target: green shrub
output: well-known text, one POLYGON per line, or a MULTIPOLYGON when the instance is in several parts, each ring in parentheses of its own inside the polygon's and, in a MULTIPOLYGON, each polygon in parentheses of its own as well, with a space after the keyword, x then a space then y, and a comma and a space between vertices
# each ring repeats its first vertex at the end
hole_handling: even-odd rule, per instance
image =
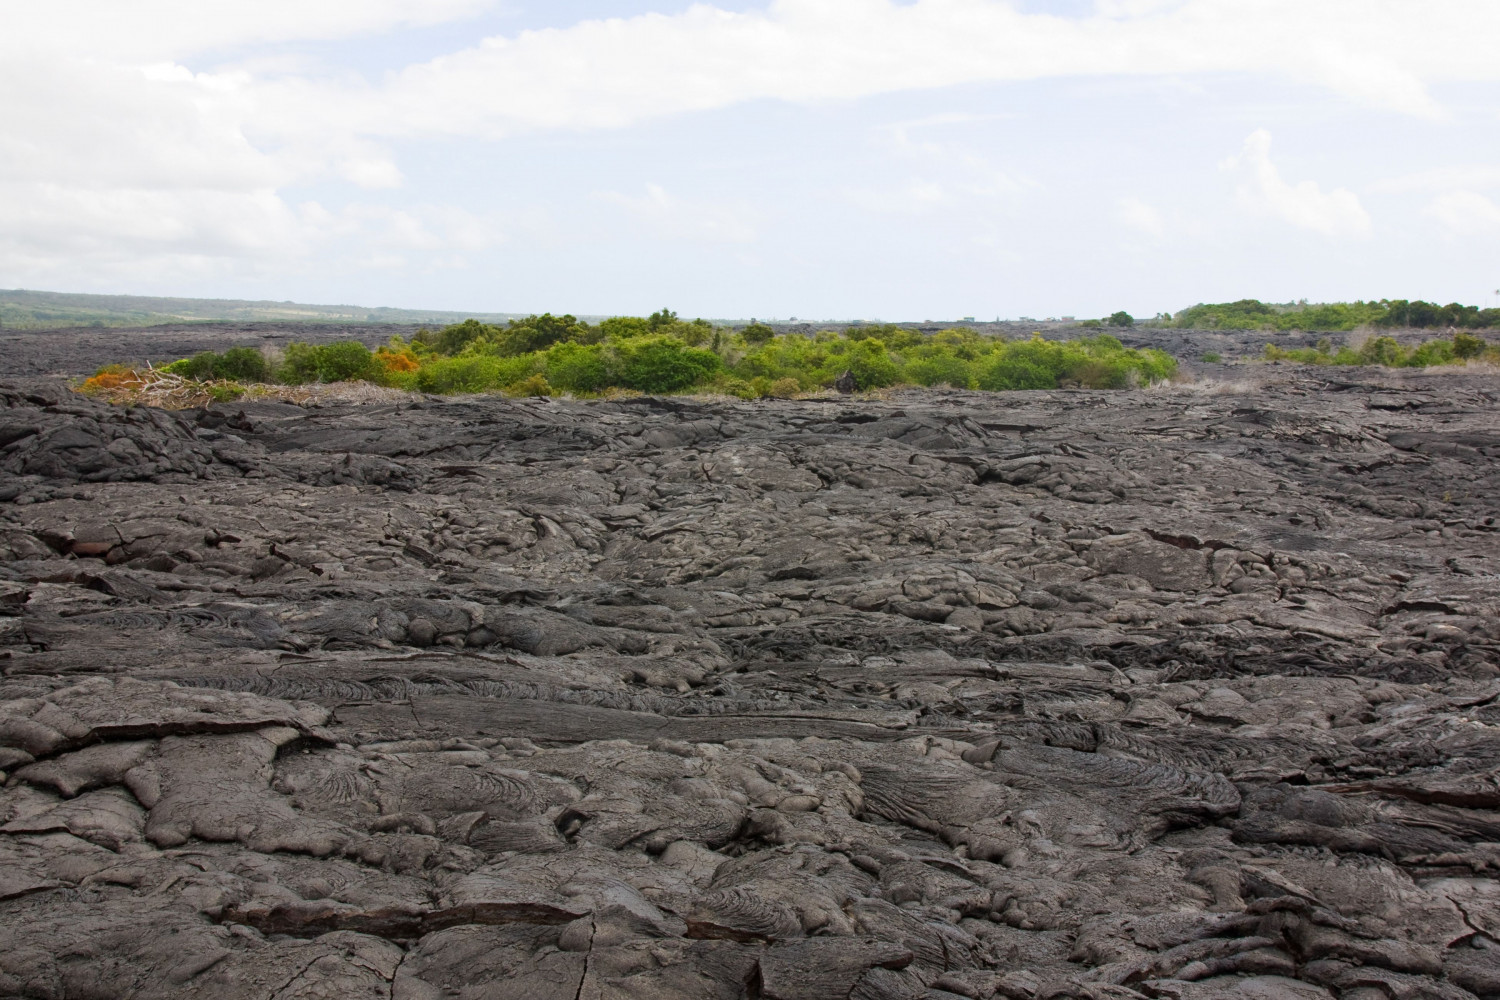
POLYGON ((863 324, 846 328, 844 336, 851 341, 877 340, 890 349, 898 350, 919 345, 925 342, 925 338, 919 331, 893 324, 863 324))
POLYGON ((1030 339, 1002 346, 996 353, 998 358, 980 379, 981 388, 986 387, 985 377, 1004 388, 1054 388, 1069 375, 1070 371, 1090 356, 1083 346, 1088 341, 1077 341, 1062 343, 1044 340, 1037 334, 1030 339))
POLYGON ((857 386, 861 391, 894 385, 900 378, 900 368, 887 351, 883 342, 877 339, 867 339, 854 342, 843 356, 842 363, 853 375, 857 386))
POLYGON ((757 398, 758 394, 749 382, 726 373, 722 373, 702 387, 707 390, 744 399, 750 399, 757 398))
POLYGON ((1456 356, 1454 341, 1443 339, 1437 339, 1422 343, 1405 358, 1404 364, 1411 367, 1422 367, 1451 364, 1456 360, 1456 356))
POLYGON ((1269 304, 1252 298, 1229 303, 1201 304, 1179 311, 1172 325, 1181 328, 1293 330, 1316 331, 1345 331, 1380 320, 1387 312, 1383 304, 1375 302, 1334 303, 1311 305, 1305 303, 1269 304))
POLYGON ((564 391, 593 393, 601 391, 615 382, 615 376, 610 363, 611 359, 601 344, 587 345, 572 343, 560 343, 551 347, 544 355, 543 363, 548 382, 553 386, 564 391))
POLYGON ((1216 352, 1205 352, 1201 357, 1201 361, 1208 363, 1219 363, 1222 359, 1220 354, 1216 352))
POLYGON ((1480 337, 1470 334, 1460 332, 1453 338, 1453 353, 1458 359, 1466 360, 1478 357, 1483 354, 1487 346, 1486 341, 1480 337))
POLYGON ((278 374, 280 381, 287 384, 326 383, 363 379, 373 374, 373 354, 359 341, 341 341, 323 345, 313 345, 301 342, 295 342, 287 346, 278 374))
POLYGON ((221 360, 220 356, 216 352, 204 351, 196 354, 190 358, 175 363, 171 366, 173 373, 197 381, 207 381, 216 378, 215 371, 221 360))
POLYGON ((1091 358, 1077 363, 1069 371, 1066 377, 1059 380, 1059 385, 1098 389, 1122 389, 1138 383, 1138 374, 1133 367, 1112 359, 1091 358))
POLYGON ((177 360, 165 366, 161 370, 197 381, 230 380, 245 383, 263 383, 272 380, 271 367, 262 353, 256 348, 243 346, 229 349, 223 355, 210 351, 199 352, 190 358, 177 360))
POLYGON ((1095 388, 1123 388, 1130 385, 1166 379, 1176 371, 1176 362, 1163 352, 1153 349, 1137 350, 1127 349, 1114 336, 1102 335, 1070 341, 1048 341, 1035 334, 1030 340, 995 345, 987 360, 977 362, 976 383, 979 388, 989 390, 1041 389, 1068 386, 1095 388))
POLYGON ((242 346, 228 349, 219 359, 212 369, 216 378, 246 383, 264 383, 270 380, 272 376, 271 366, 262 352, 256 348, 242 346))
POLYGON ((1394 338, 1387 336, 1382 336, 1370 339, 1359 349, 1358 354, 1363 364, 1372 364, 1388 366, 1399 366, 1405 361, 1406 353, 1394 338))
POLYGON ((388 387, 410 392, 421 392, 420 379, 420 370, 414 371, 387 371, 382 374, 378 384, 388 387))
POLYGON ((207 390, 211 398, 217 402, 230 402, 240 398, 246 390, 243 386, 233 382, 217 382, 208 386, 207 390))
POLYGON ((617 346, 620 363, 620 378, 624 386, 646 393, 660 394, 680 391, 709 380, 722 369, 722 360, 712 351, 689 347, 677 340, 665 336, 626 340, 617 346))
POLYGON ((544 350, 558 343, 586 339, 591 331, 587 324, 580 323, 572 314, 555 317, 548 313, 510 321, 506 328, 486 338, 494 344, 495 351, 503 356, 514 356, 544 350))
POLYGON ((1122 310, 1112 314, 1107 318, 1106 322, 1109 326, 1118 327, 1130 327, 1134 325, 1135 321, 1131 314, 1122 310))
POLYGON ((993 358, 979 373, 976 380, 978 388, 991 391, 1042 389, 1056 388, 1058 380, 1052 371, 1032 359, 1000 355, 993 358))
POLYGON ((436 353, 452 356, 459 353, 475 341, 493 339, 501 333, 501 328, 481 322, 475 319, 470 319, 445 327, 435 335, 426 330, 420 331, 414 340, 428 344, 436 353))
MULTIPOLYGON (((1015 343, 959 327, 924 336, 919 330, 891 325, 852 325, 845 336, 833 331, 775 336, 735 336, 730 347, 723 331, 702 320, 684 322, 668 309, 649 318, 615 317, 594 328, 567 315, 540 314, 499 327, 471 320, 434 332, 422 331, 408 343, 396 337, 373 354, 356 340, 316 346, 300 342, 289 345, 274 376, 289 384, 365 379, 383 385, 433 393, 492 392, 546 395, 557 391, 605 395, 622 392, 675 393, 698 387, 742 397, 785 397, 832 384, 847 369, 861 390, 902 383, 989 389, 1041 389, 1063 387, 1119 388, 1169 376, 1176 363, 1162 351, 1126 349, 1116 337, 1101 335, 1069 341, 1046 341, 1038 335, 1015 343)), ((262 381, 270 376, 265 359, 256 348, 241 347, 219 355, 209 351, 168 365, 169 371, 204 380, 262 381)), ((1433 363, 1452 354, 1434 346, 1414 355, 1420 363, 1433 363)), ((1353 363, 1357 355, 1344 349, 1336 362, 1308 348, 1326 363, 1353 363)))
POLYGON ((785 377, 795 377, 805 389, 828 383, 842 370, 841 366, 829 376, 825 369, 835 351, 845 351, 848 345, 842 340, 821 342, 799 335, 791 334, 767 342, 746 354, 734 367, 735 374, 747 380, 761 375, 773 380, 785 377))
POLYGON ((1482 356, 1486 349, 1485 340, 1461 332, 1452 339, 1440 338, 1426 341, 1409 350, 1403 347, 1392 337, 1384 336, 1371 339, 1356 351, 1346 346, 1333 351, 1330 342, 1324 338, 1313 348, 1283 349, 1269 343, 1264 347, 1263 356, 1266 360, 1287 360, 1316 365, 1381 365, 1389 367, 1422 367, 1451 364, 1482 356))
POLYGON ((947 385, 959 388, 968 388, 972 379, 969 364, 963 359, 952 354, 941 354, 933 356, 918 358, 907 362, 902 369, 901 376, 905 381, 924 386, 947 385))
POLYGON ((698 347, 713 341, 717 332, 711 323, 700 318, 694 320, 690 323, 676 323, 670 332, 689 346, 698 347))
POLYGON ((1122 356, 1118 360, 1136 374, 1144 383, 1160 382, 1170 378, 1177 372, 1177 361, 1164 351, 1151 347, 1143 350, 1122 352, 1122 356))
POLYGON ((417 386, 421 391, 433 393, 477 393, 498 391, 533 374, 538 360, 532 356, 505 358, 492 355, 473 354, 435 360, 423 366, 417 373, 417 386))
POLYGON ((625 339, 648 335, 653 331, 644 318, 623 316, 609 318, 601 321, 598 328, 604 337, 611 339, 625 339))
POLYGON ((518 398, 529 397, 547 397, 553 395, 553 391, 547 379, 541 374, 533 374, 506 387, 503 391, 505 395, 518 398))

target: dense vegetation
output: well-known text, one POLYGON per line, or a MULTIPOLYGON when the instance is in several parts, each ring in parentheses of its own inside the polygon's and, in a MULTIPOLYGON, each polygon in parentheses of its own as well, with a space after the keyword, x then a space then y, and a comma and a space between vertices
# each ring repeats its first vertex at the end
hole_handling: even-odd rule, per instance
MULTIPOLYGON (((830 387, 847 371, 858 389, 867 390, 902 384, 996 390, 1071 387, 1122 388, 1167 378, 1176 371, 1176 362, 1160 350, 1130 350, 1108 335, 1067 341, 1005 340, 960 327, 928 335, 895 325, 865 325, 845 331, 778 335, 771 327, 756 323, 737 331, 699 320, 684 321, 667 309, 645 317, 615 317, 593 326, 569 315, 544 314, 493 326, 473 319, 437 330, 422 330, 408 342, 398 337, 373 351, 354 340, 321 345, 292 344, 277 358, 245 346, 168 363, 161 371, 200 382, 305 384, 361 380, 392 387, 436 393, 504 391, 512 395, 594 395, 624 390, 659 394, 710 390, 746 398, 793 395, 830 387)), ((84 388, 107 388, 129 377, 117 365, 89 379, 84 388)))
POLYGON ((1469 333, 1458 333, 1454 337, 1429 340, 1410 348, 1404 347, 1390 336, 1373 337, 1357 348, 1345 346, 1334 349, 1326 338, 1312 348, 1284 349, 1268 343, 1262 356, 1266 361, 1288 360, 1317 365, 1380 365, 1390 367, 1422 367, 1460 363, 1478 359, 1500 361, 1500 348, 1489 345, 1484 339, 1469 333))
POLYGON ((1177 313, 1170 325, 1185 329, 1259 329, 1283 331, 1348 331, 1363 326, 1428 329, 1438 328, 1477 329, 1500 327, 1500 308, 1485 309, 1453 303, 1444 306, 1423 301, 1387 300, 1364 302, 1316 304, 1299 303, 1271 304, 1252 299, 1235 302, 1197 305, 1177 313))

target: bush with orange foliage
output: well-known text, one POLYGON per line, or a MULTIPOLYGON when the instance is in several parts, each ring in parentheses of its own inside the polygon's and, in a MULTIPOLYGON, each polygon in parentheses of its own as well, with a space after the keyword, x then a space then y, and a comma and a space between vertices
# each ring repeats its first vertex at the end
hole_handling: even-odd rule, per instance
POLYGON ((105 393, 118 390, 139 390, 147 384, 146 376, 134 369, 121 365, 110 365, 97 371, 94 375, 84 380, 78 390, 85 393, 105 393))
POLYGON ((416 372, 420 367, 420 362, 410 349, 394 349, 381 345, 374 353, 375 361, 388 373, 395 373, 416 372))
POLYGON ((421 366, 421 360, 414 351, 398 338, 393 338, 391 344, 378 347, 373 354, 370 380, 384 386, 410 390, 416 388, 417 373, 421 366))

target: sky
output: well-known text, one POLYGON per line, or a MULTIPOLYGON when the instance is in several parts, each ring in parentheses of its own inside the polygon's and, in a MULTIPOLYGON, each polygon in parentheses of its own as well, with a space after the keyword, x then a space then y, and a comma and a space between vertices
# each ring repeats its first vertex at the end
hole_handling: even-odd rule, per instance
POLYGON ((728 0, 718 2, 530 0, 0 0, 0 287, 506 312, 641 314, 665 307, 704 318, 941 320, 1169 313, 1200 301, 1407 298, 1497 305, 1500 290, 1500 2, 1477 0, 728 0))

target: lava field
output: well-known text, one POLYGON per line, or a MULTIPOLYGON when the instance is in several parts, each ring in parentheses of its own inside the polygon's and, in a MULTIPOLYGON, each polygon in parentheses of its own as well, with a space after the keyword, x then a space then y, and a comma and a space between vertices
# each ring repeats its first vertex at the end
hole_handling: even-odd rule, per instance
POLYGON ((1110 998, 1416 1000, 1500 997, 1500 471, 1500 383, 1494 375, 1225 365, 1229 379, 1126 392, 894 392, 885 398, 532 400, 461 396, 322 406, 248 401, 180 412, 106 406, 39 378, 0 385, 0 998, 902 1000, 1110 998))

